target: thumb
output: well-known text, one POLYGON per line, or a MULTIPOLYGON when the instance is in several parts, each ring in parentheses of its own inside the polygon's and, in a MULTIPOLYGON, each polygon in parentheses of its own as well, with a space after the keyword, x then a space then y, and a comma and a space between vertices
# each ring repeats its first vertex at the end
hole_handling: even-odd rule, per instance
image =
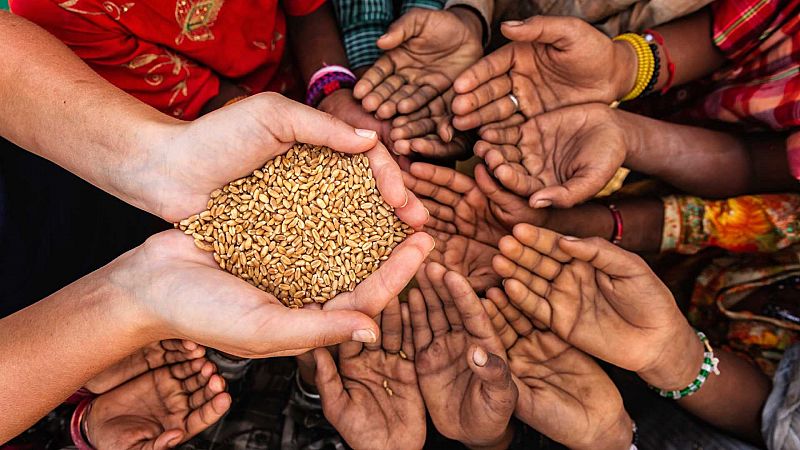
POLYGON ((377 45, 380 49, 387 50, 394 49, 406 41, 414 37, 419 36, 422 31, 425 15, 423 11, 416 10, 412 10, 402 16, 390 25, 386 33, 377 40, 377 45))
POLYGON ((548 207, 552 205, 559 208, 570 208, 577 204, 582 203, 590 199, 600 192, 610 179, 597 171, 584 168, 575 173, 561 185, 549 186, 541 189, 535 192, 530 196, 529 205, 534 208, 539 208, 548 207))
POLYGON ((180 444, 184 437, 183 431, 176 429, 172 429, 166 431, 157 437, 153 445, 153 450, 164 450, 177 447, 180 444))
POLYGON ((301 350, 329 346, 352 340, 365 343, 372 343, 376 342, 380 332, 376 323, 368 316, 356 311, 333 311, 313 310, 308 308, 292 309, 276 305, 271 313, 270 322, 274 325, 261 327, 265 334, 262 338, 272 343, 276 352, 288 350, 301 350))
POLYGON ((357 129, 336 118, 329 114, 291 100, 277 94, 264 93, 253 96, 231 106, 244 108, 258 100, 266 103, 266 108, 270 112, 259 111, 261 115, 265 114, 264 122, 279 140, 286 143, 300 142, 315 145, 323 145, 344 153, 362 153, 376 146, 378 142, 377 132, 370 130, 357 129))
POLYGON ((316 348, 313 353, 314 359, 316 364, 315 383, 320 395, 323 411, 329 414, 332 412, 339 412, 344 408, 347 398, 342 382, 335 363, 329 350, 325 348, 316 348))
POLYGON ((516 398, 516 389, 513 382, 508 365, 503 359, 496 355, 488 352, 481 347, 473 344, 467 352, 467 361, 470 368, 483 382, 483 391, 487 393, 492 400, 502 400, 507 399, 512 396, 516 398))
POLYGON ((564 49, 575 41, 576 36, 583 36, 576 33, 586 32, 581 25, 588 25, 579 19, 571 17, 547 16, 534 16, 522 21, 509 21, 501 24, 501 32, 504 36, 513 41, 517 41, 534 42, 551 45, 559 49, 564 49))

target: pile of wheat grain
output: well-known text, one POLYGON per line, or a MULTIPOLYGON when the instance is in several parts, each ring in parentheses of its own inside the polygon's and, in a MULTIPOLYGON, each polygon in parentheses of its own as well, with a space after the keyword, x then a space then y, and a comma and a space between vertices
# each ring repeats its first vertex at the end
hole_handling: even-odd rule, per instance
POLYGON ((380 196, 366 156, 341 154, 326 147, 297 144, 286 154, 270 161, 262 169, 212 192, 206 211, 179 222, 176 226, 195 239, 195 244, 201 249, 214 252, 214 258, 221 268, 276 296, 288 307, 301 307, 306 303, 323 303, 339 293, 353 290, 357 284, 376 270, 380 262, 388 258, 394 247, 413 231, 397 218, 380 196))

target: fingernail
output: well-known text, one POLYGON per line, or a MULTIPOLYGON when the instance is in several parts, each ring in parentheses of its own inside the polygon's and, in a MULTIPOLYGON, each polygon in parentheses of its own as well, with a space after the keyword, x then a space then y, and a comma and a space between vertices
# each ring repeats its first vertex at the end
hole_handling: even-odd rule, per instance
POLYGON ((552 205, 552 201, 550 200, 543 199, 535 202, 534 207, 535 209, 539 209, 548 207, 552 205))
POLYGON ((408 191, 405 191, 405 198, 404 203, 399 207, 401 208, 406 207, 409 202, 409 196, 408 191))
POLYGON ((579 241, 580 239, 580 238, 572 236, 564 236, 563 239, 569 241, 579 241))
POLYGON ((428 218, 430 218, 431 215, 429 210, 426 208, 424 208, 426 212, 428 218))
POLYGON ((488 355, 482 348, 478 347, 473 354, 473 361, 476 365, 480 367, 484 367, 488 360, 488 355))
POLYGON ((387 33, 379 37, 379 40, 382 39, 386 38, 390 35, 387 33))
POLYGON ((522 25, 524 22, 516 20, 512 20, 510 21, 506 21, 502 23, 507 26, 514 27, 522 25))
POLYGON ((368 329, 363 329, 361 330, 357 330, 352 333, 352 340, 357 342, 368 343, 374 343, 377 339, 375 334, 372 330, 368 329))
POLYGON ((429 253, 433 251, 434 250, 436 246, 435 241, 434 239, 431 239, 432 243, 431 248, 429 252, 429 253))
POLYGON ((355 129, 355 133, 359 136, 366 138, 372 139, 376 137, 377 133, 373 130, 361 129, 356 128, 358 129, 355 129))

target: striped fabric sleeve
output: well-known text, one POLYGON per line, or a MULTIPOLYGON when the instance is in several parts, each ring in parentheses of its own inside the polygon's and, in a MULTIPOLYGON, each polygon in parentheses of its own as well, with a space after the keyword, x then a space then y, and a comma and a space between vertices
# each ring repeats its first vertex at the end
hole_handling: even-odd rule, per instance
POLYGON ((440 1, 434 0, 408 0, 403 3, 401 9, 401 14, 404 14, 413 8, 422 8, 427 9, 438 10, 443 9, 445 2, 444 0, 440 1))
POLYGON ((376 41, 386 30, 393 20, 393 8, 391 0, 333 0, 333 2, 343 37, 344 44, 349 63, 352 69, 372 65, 381 54, 381 50, 376 46, 376 41))

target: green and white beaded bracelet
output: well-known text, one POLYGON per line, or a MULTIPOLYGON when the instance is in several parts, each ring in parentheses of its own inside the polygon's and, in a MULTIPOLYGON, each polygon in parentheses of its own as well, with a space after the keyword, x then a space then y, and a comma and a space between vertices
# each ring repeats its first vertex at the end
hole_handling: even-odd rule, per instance
POLYGON ((679 390, 668 391, 651 386, 660 396, 671 399, 677 400, 684 397, 687 397, 697 392, 703 385, 708 377, 712 373, 717 375, 721 374, 718 368, 719 360, 715 356, 712 348, 704 332, 696 331, 699 338, 705 347, 704 358, 698 375, 693 382, 683 389, 679 390))

